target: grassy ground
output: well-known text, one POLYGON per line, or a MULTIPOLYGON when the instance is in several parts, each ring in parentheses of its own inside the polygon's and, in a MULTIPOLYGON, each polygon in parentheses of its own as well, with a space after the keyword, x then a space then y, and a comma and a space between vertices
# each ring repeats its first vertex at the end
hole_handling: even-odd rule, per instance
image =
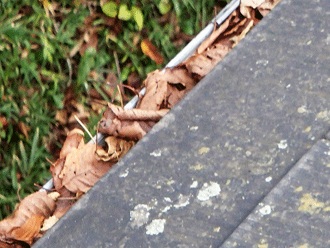
MULTIPOLYGON (((54 149, 61 148, 61 142, 55 130, 67 131, 70 127, 61 125, 55 116, 61 110, 67 111, 69 95, 73 95, 76 103, 81 105, 87 113, 91 113, 90 90, 100 93, 107 101, 112 98, 101 90, 106 84, 109 74, 119 75, 118 83, 128 84, 132 87, 139 88, 141 82, 149 72, 163 66, 195 35, 214 17, 213 7, 218 4, 218 9, 225 5, 225 1, 189 0, 163 0, 119 1, 108 4, 104 1, 94 1, 84 0, 49 2, 45 0, 1 0, 0 5, 0 155, 0 219, 11 213, 18 199, 38 189, 34 184, 43 185, 50 176, 48 159, 53 161, 57 158, 54 149), (164 64, 158 65, 141 51, 140 43, 146 37, 153 43, 164 58, 164 64), (132 9, 141 14, 133 14, 132 9), (115 18, 108 17, 117 14, 115 18)), ((95 132, 97 122, 99 118, 98 112, 89 115, 90 129, 95 132)))

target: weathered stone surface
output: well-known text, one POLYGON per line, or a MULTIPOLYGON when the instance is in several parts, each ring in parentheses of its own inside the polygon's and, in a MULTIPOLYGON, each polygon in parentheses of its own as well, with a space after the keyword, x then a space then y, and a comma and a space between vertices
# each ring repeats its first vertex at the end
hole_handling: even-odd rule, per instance
POLYGON ((249 33, 205 79, 201 82, 166 116, 43 237, 33 247, 219 247, 300 158, 320 139, 325 136, 330 127, 330 69, 330 39, 327 31, 330 30, 330 6, 327 1, 305 0, 283 0, 272 12, 249 33))
POLYGON ((322 140, 316 143, 312 148, 289 172, 256 208, 248 217, 234 232, 221 247, 226 247, 230 248, 235 247, 330 247, 330 231, 329 227, 330 213, 330 142, 327 140, 322 140))

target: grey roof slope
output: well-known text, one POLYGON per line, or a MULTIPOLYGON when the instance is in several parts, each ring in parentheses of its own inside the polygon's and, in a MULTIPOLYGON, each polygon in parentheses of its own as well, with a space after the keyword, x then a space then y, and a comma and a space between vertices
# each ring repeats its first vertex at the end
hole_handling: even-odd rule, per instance
POLYGON ((310 241, 316 246, 325 239, 313 242, 314 235, 320 234, 326 237, 330 235, 330 229, 324 230, 324 220, 329 220, 328 208, 330 200, 329 187, 329 167, 323 165, 328 163, 328 141, 318 141, 325 136, 330 127, 330 45, 330 2, 313 0, 284 0, 261 22, 167 115, 47 233, 33 247, 220 247, 231 247, 236 244, 242 247, 256 247, 267 244, 278 244, 282 247, 302 245, 310 241), (302 212, 303 197, 324 203, 314 210, 317 214, 302 212), (298 225, 302 233, 291 232, 298 225), (287 218, 292 218, 296 223, 289 224, 287 218), (301 186, 299 194, 293 193, 301 186), (287 236, 277 236, 287 232, 287 236), (259 216, 260 211, 267 214, 259 216), (307 165, 309 172, 304 171, 307 165))

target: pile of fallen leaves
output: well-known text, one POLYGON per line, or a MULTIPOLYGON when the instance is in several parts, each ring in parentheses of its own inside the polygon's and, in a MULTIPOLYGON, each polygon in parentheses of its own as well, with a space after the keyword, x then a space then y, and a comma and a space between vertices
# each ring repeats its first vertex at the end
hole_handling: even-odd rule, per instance
POLYGON ((27 247, 35 242, 47 230, 85 193, 121 158, 133 147, 136 142, 140 139, 178 102, 244 37, 275 5, 280 0, 246 0, 241 2, 240 7, 231 14, 219 27, 215 26, 212 34, 202 43, 193 56, 183 63, 173 68, 168 68, 150 73, 144 82, 146 89, 145 96, 141 96, 135 109, 127 110, 109 103, 99 123, 98 131, 106 137, 103 145, 97 145, 92 142, 85 144, 82 130, 74 129, 69 132, 63 146, 58 160, 51 165, 51 171, 53 176, 54 186, 51 192, 40 190, 28 196, 19 203, 11 217, 0 222, 0 247, 27 247))

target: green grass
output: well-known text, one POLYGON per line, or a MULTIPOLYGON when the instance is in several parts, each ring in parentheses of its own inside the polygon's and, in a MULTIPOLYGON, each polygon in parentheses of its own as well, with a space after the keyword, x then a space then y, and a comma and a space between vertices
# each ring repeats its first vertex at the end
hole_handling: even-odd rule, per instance
MULTIPOLYGON (((143 30, 133 18, 127 20, 116 20, 121 26, 120 32, 114 32, 112 27, 105 25, 105 21, 99 1, 57 1, 58 5, 54 16, 46 11, 41 1, 23 0, 0 0, 0 118, 5 119, 6 123, 0 124, 0 219, 8 216, 13 210, 18 200, 17 191, 22 198, 38 189, 34 184, 43 185, 50 176, 48 159, 53 160, 52 153, 49 149, 51 140, 51 131, 57 124, 54 117, 57 111, 64 107, 63 102, 67 88, 72 86, 78 99, 89 110, 88 91, 91 87, 98 90, 104 84, 107 73, 117 71, 114 55, 114 50, 118 55, 121 72, 120 81, 125 83, 131 72, 138 72, 140 78, 144 79, 148 73, 164 65, 184 46, 184 42, 174 42, 178 33, 177 24, 183 34, 194 36, 213 18, 213 8, 218 1, 212 0, 164 0, 120 1, 120 4, 127 4, 128 8, 136 7, 140 9, 143 15, 143 30), (89 27, 97 30, 98 39, 97 44, 97 50, 90 46, 82 56, 78 53, 70 57, 70 53, 80 40, 85 29, 84 20, 91 15, 91 10, 99 14, 89 27), (149 58, 143 54, 139 46, 141 40, 147 36, 159 50, 165 61, 163 65, 158 66, 149 58), (90 71, 95 71, 99 77, 91 77, 90 71)), ((91 122, 95 128, 98 116, 91 113, 91 122)))

